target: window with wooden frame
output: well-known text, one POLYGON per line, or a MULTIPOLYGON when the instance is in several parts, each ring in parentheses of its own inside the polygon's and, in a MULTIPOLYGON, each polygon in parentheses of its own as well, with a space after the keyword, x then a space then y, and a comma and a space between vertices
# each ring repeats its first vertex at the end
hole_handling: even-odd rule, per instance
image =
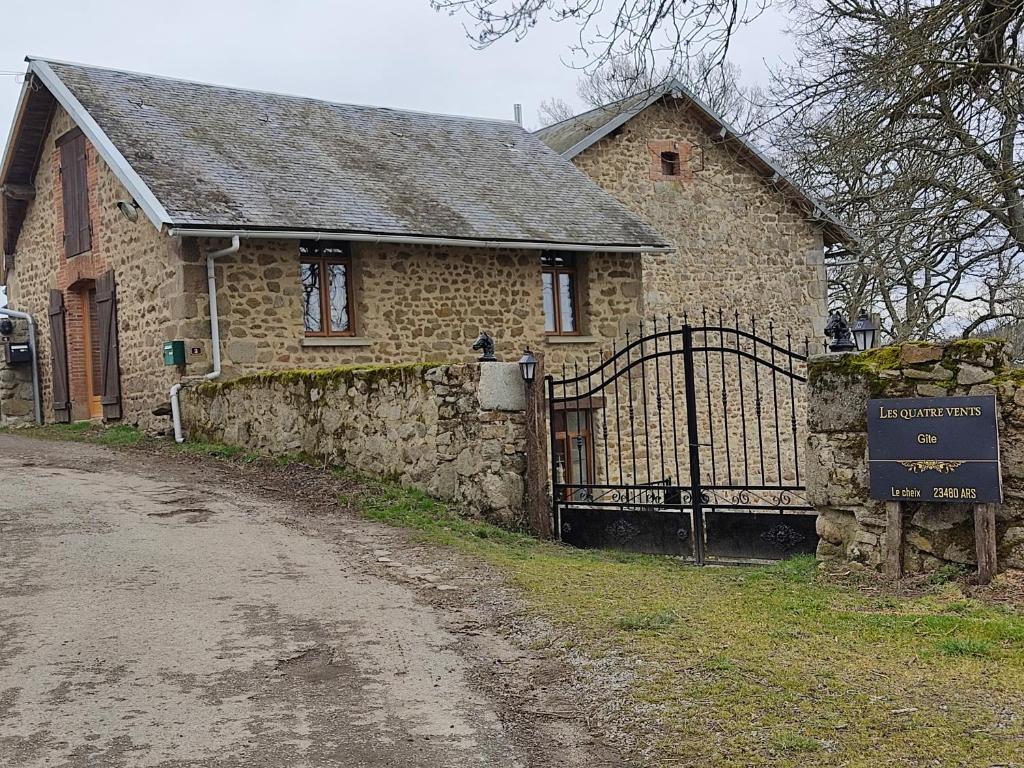
POLYGON ((300 277, 303 295, 304 327, 306 336, 326 337, 335 336, 353 336, 355 327, 352 282, 351 254, 348 244, 342 243, 303 241, 300 245, 300 277))
POLYGON ((60 152, 60 177, 62 194, 65 256, 69 258, 84 252, 91 250, 91 225, 89 211, 87 169, 86 140, 80 129, 75 129, 60 137, 57 142, 60 152))
POLYGON ((576 254, 567 252, 545 252, 542 256, 542 290, 545 321, 545 333, 549 335, 576 335, 580 334, 578 304, 578 266, 576 254))
MULTIPOLYGON (((572 486, 587 485, 595 482, 592 469, 594 464, 593 423, 593 410, 569 406, 563 410, 557 410, 552 414, 553 418, 555 465, 557 469, 559 483, 572 486)), ((586 498, 586 488, 565 489, 566 498, 586 498)))

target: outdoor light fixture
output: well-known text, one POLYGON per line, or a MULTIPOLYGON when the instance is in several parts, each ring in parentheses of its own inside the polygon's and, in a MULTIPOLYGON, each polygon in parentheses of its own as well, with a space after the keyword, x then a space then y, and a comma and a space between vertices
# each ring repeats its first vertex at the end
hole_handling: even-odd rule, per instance
POLYGON ((877 330, 872 321, 865 310, 861 310, 859 315, 851 330, 859 351, 865 351, 873 348, 876 342, 877 330))
POLYGON ((116 203, 117 207, 125 218, 132 223, 136 223, 138 220, 138 215, 139 205, 133 200, 123 200, 116 203))
POLYGON ((535 378, 537 365, 538 361, 530 350, 526 349, 523 356, 519 362, 520 369, 523 380, 528 383, 532 383, 535 378))

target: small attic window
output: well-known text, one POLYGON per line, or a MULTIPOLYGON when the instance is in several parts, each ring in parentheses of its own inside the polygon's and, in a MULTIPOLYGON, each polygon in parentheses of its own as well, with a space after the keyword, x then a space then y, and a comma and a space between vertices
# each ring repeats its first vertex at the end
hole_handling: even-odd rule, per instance
POLYGON ((678 152, 672 151, 664 151, 660 153, 661 170, 662 176, 679 176, 681 171, 680 160, 680 156, 678 152))

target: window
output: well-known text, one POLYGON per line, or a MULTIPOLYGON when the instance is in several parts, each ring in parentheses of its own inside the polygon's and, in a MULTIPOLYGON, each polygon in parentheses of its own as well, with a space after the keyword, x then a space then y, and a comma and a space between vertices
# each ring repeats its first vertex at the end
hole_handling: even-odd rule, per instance
POLYGON ((60 149, 60 174, 62 194, 65 256, 69 258, 91 249, 91 230, 89 213, 86 151, 86 140, 80 130, 76 129, 58 138, 57 145, 60 149))
MULTIPOLYGON (((554 447, 555 461, 559 482, 566 485, 585 486, 595 482, 592 473, 593 445, 592 410, 570 407, 565 410, 555 411, 553 415, 555 438, 554 447)), ((565 491, 566 498, 586 498, 586 488, 572 488, 565 491)))
POLYGON ((665 176, 678 176, 680 173, 680 156, 678 152, 672 151, 664 151, 660 153, 661 167, 661 173, 665 176))
POLYGON ((542 257, 542 288, 545 319, 545 333, 555 335, 575 335, 579 333, 578 317, 577 264, 575 253, 545 253, 542 257))
POLYGON ((300 277, 303 291, 304 325, 306 334, 312 336, 349 336, 354 334, 351 257, 347 244, 316 242, 303 242, 300 246, 300 277))

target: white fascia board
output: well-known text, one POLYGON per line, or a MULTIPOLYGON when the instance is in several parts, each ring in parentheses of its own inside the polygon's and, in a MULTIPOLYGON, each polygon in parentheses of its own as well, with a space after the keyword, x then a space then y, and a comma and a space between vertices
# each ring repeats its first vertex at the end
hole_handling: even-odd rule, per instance
POLYGON ((60 79, 46 61, 29 58, 29 72, 35 75, 49 90, 92 144, 114 174, 157 229, 161 230, 166 225, 172 224, 169 214, 149 188, 85 108, 60 79))

